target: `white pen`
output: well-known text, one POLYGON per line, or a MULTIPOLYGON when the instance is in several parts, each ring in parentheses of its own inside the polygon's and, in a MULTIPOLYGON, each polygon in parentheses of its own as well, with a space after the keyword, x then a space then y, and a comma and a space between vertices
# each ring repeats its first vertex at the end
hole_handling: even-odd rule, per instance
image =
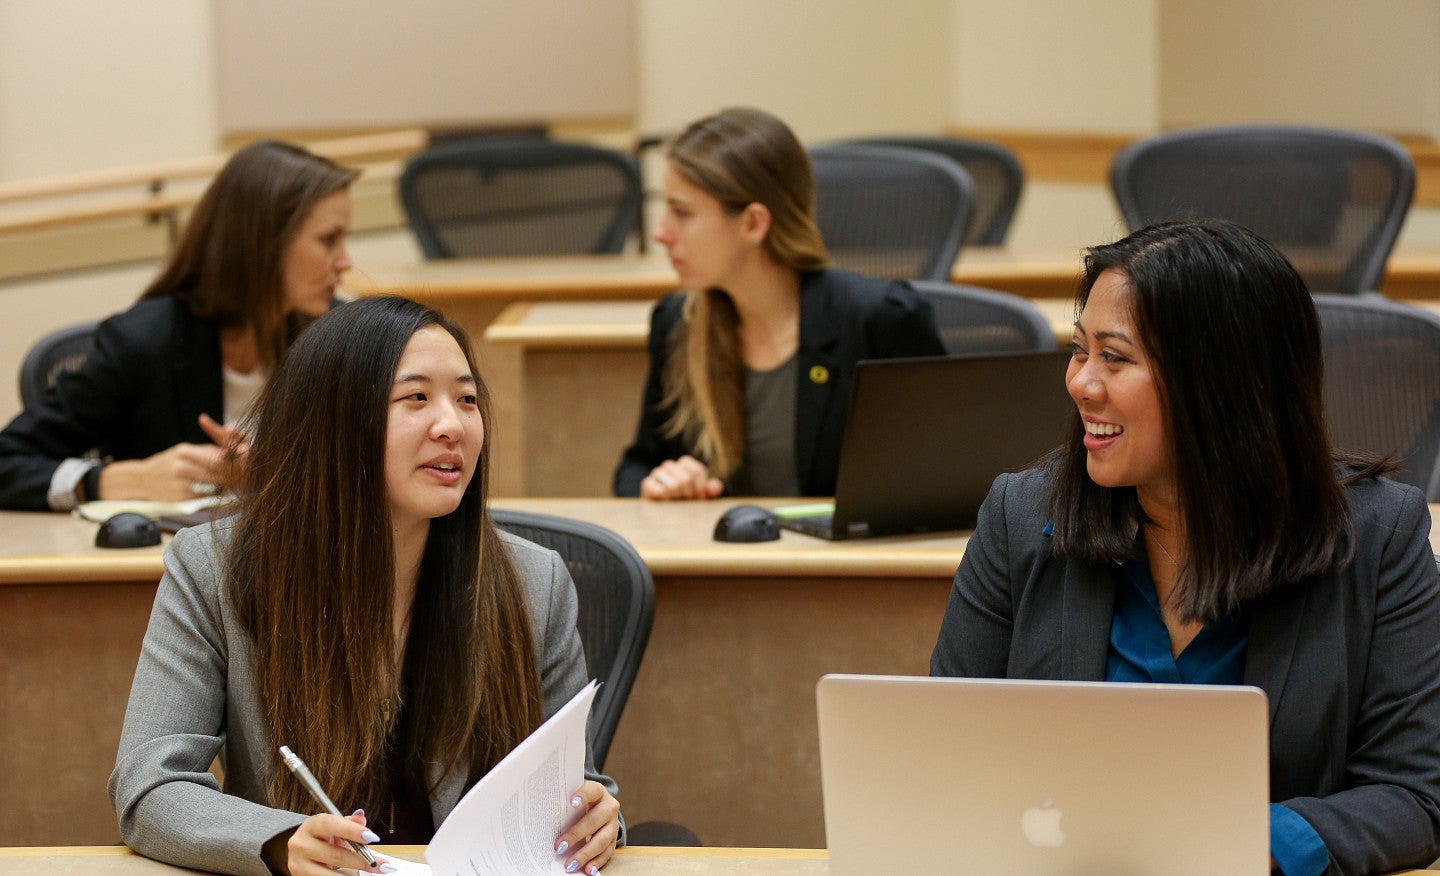
MULTIPOLYGON (((286 746, 281 745, 278 749, 286 765, 324 809, 334 815, 343 816, 343 814, 331 800, 303 761, 286 746)), ((378 863, 372 852, 365 846, 350 840, 346 840, 353 849, 362 856, 370 867, 377 867, 378 863)))

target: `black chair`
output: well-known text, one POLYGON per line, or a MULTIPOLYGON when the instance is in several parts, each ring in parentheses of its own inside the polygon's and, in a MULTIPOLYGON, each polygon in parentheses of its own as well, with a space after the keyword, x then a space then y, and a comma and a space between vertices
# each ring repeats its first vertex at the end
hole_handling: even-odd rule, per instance
POLYGON ((897 137, 860 138, 851 142, 855 144, 919 149, 945 156, 960 163, 971 177, 975 192, 974 211, 962 241, 966 245, 998 246, 1003 243, 1016 211, 1024 186, 1024 171, 1016 156, 1004 145, 986 141, 952 137, 897 137))
MULTIPOLYGON (((564 561, 575 584, 579 603, 577 625, 582 641, 589 676, 603 682, 593 702, 587 732, 595 767, 601 772, 644 653, 652 627, 655 597, 652 575, 633 547, 616 533, 595 524, 543 514, 493 508, 489 512, 496 525, 513 534, 556 551, 564 561)), ((672 822, 652 821, 626 825, 629 845, 665 846, 701 846, 699 837, 687 827, 672 822)))
POLYGON ((1413 196, 1416 175, 1411 157, 1398 143, 1380 136, 1325 128, 1256 125, 1196 129, 1164 134, 1134 143, 1117 156, 1111 171, 1111 183, 1125 221, 1132 231, 1161 220, 1204 217, 1227 219, 1249 227, 1287 255, 1306 280, 1312 292, 1354 294, 1378 289, 1387 260, 1413 196))
POLYGON ((1390 477, 1421 488, 1430 502, 1440 501, 1440 315, 1373 296, 1316 295, 1315 301, 1322 326, 1326 414, 1329 433, 1335 447, 1390 456, 1401 468, 1390 477))
POLYGON ((910 284, 930 302, 934 310, 939 334, 948 354, 987 354, 1032 351, 1054 351, 1058 345, 1054 330, 1044 313, 1031 302, 1013 294, 971 286, 946 283, 914 281, 910 284))
POLYGON ((490 513, 497 526, 513 534, 554 550, 562 557, 575 583, 579 604, 578 626, 590 677, 603 682, 594 700, 588 732, 595 767, 601 771, 649 639, 654 613, 654 588, 651 573, 631 545, 615 533, 594 524, 547 515, 494 508, 490 513))
POLYGON ((828 145, 808 150, 815 179, 817 224, 834 266, 879 278, 906 280, 948 280, 974 206, 974 186, 964 169, 951 160, 916 150, 874 146, 828 145))
POLYGON ((637 226, 643 197, 638 166, 633 158, 623 153, 584 144, 558 142, 532 137, 483 137, 448 143, 422 152, 407 162, 399 182, 401 200, 410 224, 427 258, 554 255, 622 252, 628 235, 637 226))
POLYGON ((53 386, 62 374, 77 370, 83 365, 93 345, 93 338, 99 323, 86 322, 57 330, 44 337, 32 346, 22 363, 19 374, 19 389, 22 406, 29 409, 53 386))

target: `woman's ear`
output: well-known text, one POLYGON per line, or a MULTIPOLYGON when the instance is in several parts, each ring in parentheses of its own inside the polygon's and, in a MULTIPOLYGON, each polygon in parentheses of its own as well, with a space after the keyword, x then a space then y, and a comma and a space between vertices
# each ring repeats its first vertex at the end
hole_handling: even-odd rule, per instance
POLYGON ((757 245, 763 243, 770 229, 772 217, 768 207, 758 202, 750 202, 741 213, 741 226, 742 234, 752 243, 757 245))

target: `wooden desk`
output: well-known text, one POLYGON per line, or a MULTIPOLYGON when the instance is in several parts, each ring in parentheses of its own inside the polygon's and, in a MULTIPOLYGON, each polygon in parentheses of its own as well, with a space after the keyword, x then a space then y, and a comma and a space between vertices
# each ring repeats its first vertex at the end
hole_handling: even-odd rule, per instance
MULTIPOLYGON (((707 876, 740 872, 768 876, 824 876, 829 870, 824 850, 703 848, 679 849, 637 847, 619 850, 602 872, 606 876, 707 876)), ((147 859, 122 846, 96 847, 0 848, 0 869, 10 876, 171 876, 198 872, 147 859)), ((395 856, 419 861, 424 848, 412 846, 395 846, 395 856)))
MULTIPOLYGON (((505 425, 523 422, 523 401, 516 388, 521 381, 520 350, 513 345, 501 348, 484 339, 485 329, 513 302, 616 300, 652 301, 677 287, 678 281, 663 252, 644 255, 438 260, 374 266, 347 274, 344 288, 358 295, 401 294, 440 308, 468 330, 475 342, 482 370, 491 388, 499 428, 492 437, 492 451, 498 464, 492 468, 492 495, 552 495, 547 486, 532 487, 526 478, 522 433, 505 425)), ((1082 264, 1078 248, 1057 247, 1023 248, 973 247, 963 249, 951 275, 955 282, 1003 290, 1033 298, 1065 299, 1073 296, 1082 264)), ((1408 247, 1393 253, 1384 290, 1394 299, 1440 299, 1440 247, 1408 247)), ((634 396, 614 411, 633 428, 634 418, 628 415, 639 399, 638 385, 634 396)))
MULTIPOLYGON (((657 611, 649 647, 610 753, 607 770, 618 781, 627 816, 634 821, 669 820, 688 825, 709 845, 820 848, 824 843, 813 691, 824 672, 926 674, 953 574, 967 543, 963 534, 829 543, 786 532, 777 542, 748 545, 720 544, 709 538, 715 519, 730 503, 661 503, 607 499, 499 500, 497 506, 572 517, 607 525, 634 544, 656 578, 657 611)), ((119 834, 105 794, 135 663, 162 565, 158 548, 119 555, 110 581, 97 580, 92 524, 62 515, 0 512, 0 610, 9 634, 0 655, 0 699, 7 711, 0 730, 0 844, 117 843, 119 834)))
MULTIPOLYGON (((504 393, 515 400, 508 419, 498 424, 513 440, 506 446, 517 475, 507 486, 507 495, 538 497, 610 495, 613 472, 624 449, 634 438, 648 364, 646 345, 652 301, 581 301, 573 302, 525 302, 509 305, 484 332, 486 349, 511 351, 508 378, 515 381, 504 393)), ((1069 298, 1033 300, 1051 321, 1058 343, 1068 342, 1072 335, 1073 303, 1069 298)))

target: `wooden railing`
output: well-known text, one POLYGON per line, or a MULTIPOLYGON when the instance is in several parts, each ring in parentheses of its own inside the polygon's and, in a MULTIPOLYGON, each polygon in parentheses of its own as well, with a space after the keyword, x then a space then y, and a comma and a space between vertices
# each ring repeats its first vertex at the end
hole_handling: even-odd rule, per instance
MULTIPOLYGON (((207 181, 223 166, 229 155, 218 154, 181 161, 69 175, 54 178, 0 183, 0 234, 36 231, 130 217, 166 222, 173 230, 178 227, 178 216, 197 202, 207 181)), ((304 144, 309 150, 344 164, 393 164, 379 173, 393 183, 394 163, 426 147, 429 137, 423 129, 407 129, 392 132, 316 141, 304 144)), ((367 182, 377 175, 373 169, 367 169, 367 182)))

